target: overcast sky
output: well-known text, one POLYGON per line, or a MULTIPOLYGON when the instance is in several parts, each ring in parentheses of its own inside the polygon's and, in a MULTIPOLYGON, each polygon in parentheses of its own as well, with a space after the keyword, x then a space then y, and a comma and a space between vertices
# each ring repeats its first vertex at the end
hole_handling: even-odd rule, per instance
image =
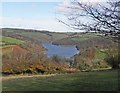
MULTIPOLYGON (((29 3, 28 0, 23 0, 25 1, 19 0, 19 3, 18 0, 4 0, 6 1, 2 1, 2 16, 1 14, 0 19, 2 19, 2 24, 0 24, 0 27, 4 27, 19 28, 27 28, 43 30, 56 31, 54 32, 60 31, 58 32, 63 32, 76 31, 72 29, 57 21, 56 18, 60 17, 57 15, 58 11, 62 11, 66 9, 62 6, 65 6, 69 4, 69 0, 50 0, 47 2, 48 0, 44 0, 45 1, 43 2, 39 2, 43 0, 36 0, 29 0, 29 3), (13 2, 16 1, 18 2, 13 2), (32 2, 33 1, 35 2, 32 2)), ((94 1, 92 0, 91 0, 92 2, 94 1)), ((87 1, 89 0, 84 0, 87 1)), ((98 1, 100 0, 95 0, 98 1)))

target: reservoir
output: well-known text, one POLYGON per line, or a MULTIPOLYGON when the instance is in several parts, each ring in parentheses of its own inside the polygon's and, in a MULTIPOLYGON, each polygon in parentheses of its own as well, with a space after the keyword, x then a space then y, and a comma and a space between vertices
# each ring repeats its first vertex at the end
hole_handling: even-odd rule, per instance
POLYGON ((76 46, 69 46, 59 45, 55 45, 51 43, 45 43, 44 42, 43 47, 47 49, 48 50, 44 53, 47 54, 48 57, 52 57, 53 55, 57 55, 61 57, 69 58, 73 56, 74 56, 74 55, 79 53, 79 50, 77 50, 76 46))

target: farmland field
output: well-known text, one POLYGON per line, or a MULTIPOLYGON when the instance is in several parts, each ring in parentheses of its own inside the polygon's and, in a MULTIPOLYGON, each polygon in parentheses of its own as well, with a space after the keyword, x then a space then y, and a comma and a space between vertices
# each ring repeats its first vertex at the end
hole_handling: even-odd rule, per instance
POLYGON ((88 40, 92 38, 99 37, 97 34, 94 33, 90 34, 92 33, 89 33, 82 35, 78 37, 74 37, 70 39, 74 41, 80 42, 88 40))
POLYGON ((2 48, 11 47, 9 46, 19 45, 24 43, 24 41, 14 38, 4 36, 0 36, 0 41, 1 39, 0 43, 1 41, 0 45, 1 44, 4 46, 0 46, 2 48))
POLYGON ((3 79, 3 91, 117 91, 118 89, 118 70, 109 70, 107 71, 89 72, 83 72, 67 74, 63 74, 47 77, 32 77, 9 79, 4 79, 4 76, 3 79))
POLYGON ((22 34, 20 35, 31 38, 35 40, 38 40, 44 42, 48 42, 57 40, 67 37, 67 35, 63 33, 59 33, 45 32, 47 33, 43 32, 45 33, 41 32, 23 32, 19 34, 22 34))
POLYGON ((13 52, 14 48, 15 47, 19 47, 19 45, 24 43, 24 41, 14 38, 10 37, 2 36, 0 36, 0 41, 1 39, 0 44, 0 49, 1 47, 0 51, 3 51, 0 53, 5 54, 11 54, 13 52))
POLYGON ((2 41, 4 42, 13 43, 20 44, 24 42, 24 41, 19 40, 14 38, 2 36, 2 41))

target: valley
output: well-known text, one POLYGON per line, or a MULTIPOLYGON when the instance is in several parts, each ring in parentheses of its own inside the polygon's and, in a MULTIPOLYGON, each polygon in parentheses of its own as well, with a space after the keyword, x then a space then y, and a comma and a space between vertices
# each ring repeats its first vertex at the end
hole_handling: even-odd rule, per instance
POLYGON ((3 91, 20 91, 18 90, 24 91, 28 90, 33 91, 43 91, 47 86, 48 88, 47 92, 48 91, 55 90, 59 91, 63 90, 66 91, 70 90, 75 91, 92 90, 103 91, 101 90, 111 91, 118 90, 117 82, 118 80, 118 70, 112 70, 114 69, 118 69, 120 65, 118 57, 119 55, 117 51, 118 51, 118 45, 117 43, 112 41, 111 38, 100 34, 100 33, 87 32, 85 33, 81 32, 77 33, 72 32, 62 33, 45 31, 41 31, 28 29, 19 29, 7 28, 3 28, 2 31, 0 48, 2 59, 2 64, 3 86, 3 91), (15 76, 12 80, 12 77, 9 81, 4 77, 9 77, 11 76, 15 76), (15 85, 17 87, 11 87, 11 85, 15 85), (34 75, 38 75, 38 77, 33 77, 31 76, 36 76, 34 75), (93 86, 89 87, 88 86, 92 84, 92 85, 93 86), (20 78, 16 78, 20 76, 22 77, 20 78), (29 86, 33 84, 35 86, 29 86), (103 85, 107 85, 104 88, 103 85), (24 90, 24 86, 28 86, 25 88, 24 90), (30 82, 27 81, 28 78, 30 82), (26 83, 25 85, 22 83, 26 83), (56 83, 52 82, 55 81, 56 83), (43 75, 43 77, 40 76, 43 75), (104 82, 101 81, 106 81, 104 82), (92 82, 97 82, 95 83, 92 82))
POLYGON ((49 92, 53 93, 55 92, 76 93, 80 92, 95 93, 120 93, 120 79, 119 75, 120 67, 120 52, 119 48, 120 40, 120 0, 51 0, 26 0, 14 0, 14 2, 10 0, 1 0, 0 5, 1 14, 0 19, 0 57, 1 61, 0 66, 0 92, 5 93, 20 93, 49 92))

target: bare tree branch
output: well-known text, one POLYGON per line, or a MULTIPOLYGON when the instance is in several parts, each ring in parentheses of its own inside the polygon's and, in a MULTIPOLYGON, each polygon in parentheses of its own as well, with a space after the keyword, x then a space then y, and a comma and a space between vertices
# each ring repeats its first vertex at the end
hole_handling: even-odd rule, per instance
POLYGON ((71 6, 67 7, 67 8, 72 11, 67 13, 69 14, 65 16, 67 17, 67 18, 70 22, 68 23, 61 20, 58 21, 66 25, 75 29, 89 31, 95 31, 100 32, 109 33, 114 36, 117 36, 117 38, 120 34, 120 1, 118 0, 114 1, 110 1, 105 4, 99 4, 95 6, 89 4, 85 4, 81 3, 76 0, 74 1, 73 1, 71 6), (88 19, 88 22, 84 22, 80 20, 84 17, 88 18, 86 20, 88 19), (89 20, 90 18, 90 22, 89 20))

